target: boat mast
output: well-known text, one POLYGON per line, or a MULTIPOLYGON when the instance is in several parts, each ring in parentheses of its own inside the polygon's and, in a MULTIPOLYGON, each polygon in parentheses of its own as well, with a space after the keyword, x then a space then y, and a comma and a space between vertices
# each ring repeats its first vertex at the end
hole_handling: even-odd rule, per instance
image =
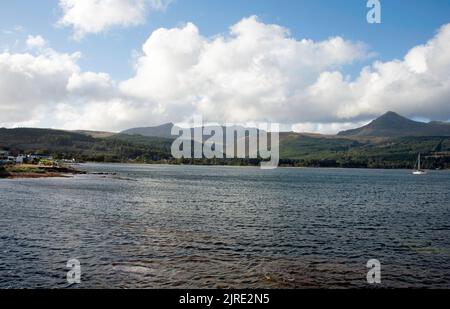
POLYGON ((421 155, 419 152, 418 161, 418 169, 420 172, 421 168, 421 155))

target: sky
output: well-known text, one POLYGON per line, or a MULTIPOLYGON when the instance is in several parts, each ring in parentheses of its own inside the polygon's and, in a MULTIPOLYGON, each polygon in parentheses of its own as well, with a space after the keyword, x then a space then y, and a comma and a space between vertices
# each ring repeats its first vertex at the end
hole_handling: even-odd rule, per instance
POLYGON ((333 133, 363 124, 391 109, 414 119, 448 121, 450 115, 450 0, 381 0, 381 24, 369 24, 366 19, 368 11, 365 0, 221 0, 48 0, 34 1, 16 0, 0 2, 0 127, 38 127, 118 131, 132 127, 184 121, 195 115, 201 115, 207 122, 240 123, 268 121, 291 125, 298 131, 333 133))

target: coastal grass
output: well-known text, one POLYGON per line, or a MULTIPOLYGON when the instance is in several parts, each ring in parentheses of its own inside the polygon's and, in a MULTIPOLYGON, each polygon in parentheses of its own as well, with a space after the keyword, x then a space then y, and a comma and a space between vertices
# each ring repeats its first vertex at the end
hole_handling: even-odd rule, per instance
POLYGON ((70 167, 62 166, 57 167, 51 166, 47 166, 27 164, 22 164, 20 165, 10 165, 0 166, 0 178, 30 178, 53 177, 65 177, 68 175, 83 174, 86 172, 78 171, 70 167))
POLYGON ((19 174, 24 173, 43 174, 44 174, 47 172, 43 169, 38 167, 26 166, 14 166, 5 169, 10 173, 19 174))

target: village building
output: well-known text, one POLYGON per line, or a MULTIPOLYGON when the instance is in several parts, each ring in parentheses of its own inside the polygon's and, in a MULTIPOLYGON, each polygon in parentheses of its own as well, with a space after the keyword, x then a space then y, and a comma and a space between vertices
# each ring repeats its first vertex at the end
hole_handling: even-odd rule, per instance
POLYGON ((18 155, 15 159, 15 163, 18 164, 23 164, 26 160, 26 156, 24 155, 18 155))

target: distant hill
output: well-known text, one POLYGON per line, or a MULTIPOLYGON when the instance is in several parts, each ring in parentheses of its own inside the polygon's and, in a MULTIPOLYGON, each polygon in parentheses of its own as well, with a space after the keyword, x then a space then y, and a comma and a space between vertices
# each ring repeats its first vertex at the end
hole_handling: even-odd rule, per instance
MULTIPOLYGON (((450 136, 450 123, 442 122, 436 122, 425 123, 411 120, 394 112, 389 112, 376 119, 367 125, 362 127, 338 133, 337 137, 358 138, 388 138, 414 136, 450 136)), ((174 125, 173 123, 168 123, 159 126, 134 128, 126 130, 120 133, 124 135, 139 135, 147 137, 156 137, 170 139, 175 139, 177 136, 172 136, 171 132, 174 125)), ((79 131, 82 133, 94 137, 107 137, 111 136, 108 132, 93 132, 79 131)), ((247 130, 248 128, 237 126, 232 128, 237 131, 247 130)), ((324 137, 318 134, 317 137, 324 137)), ((209 137, 205 136, 204 140, 209 137)), ((301 134, 304 136, 307 134, 301 134)), ((314 137, 314 135, 309 136, 314 137)))
POLYGON ((152 161, 171 158, 170 151, 172 140, 162 138, 122 135, 98 134, 83 132, 82 133, 59 130, 28 128, 8 129, 0 128, 0 150, 7 150, 14 154, 24 153, 28 154, 31 153, 48 154, 52 155, 56 158, 75 158, 82 161, 119 162, 131 160, 148 161, 152 161))
MULTIPOLYGON (((119 134, 124 135, 138 135, 146 137, 156 137, 168 139, 175 139, 178 137, 171 134, 172 129, 175 125, 172 123, 168 123, 159 126, 151 127, 146 127, 134 128, 123 131, 119 134)), ((253 128, 248 128, 241 126, 234 126, 226 128, 238 132, 244 136, 246 131, 253 128)), ((204 134, 203 140, 199 140, 196 142, 204 142, 212 136, 204 134)), ((224 141, 225 143, 226 135, 226 131, 225 127, 222 127, 223 131, 222 130, 224 141)), ((194 137, 193 129, 190 135, 194 137)), ((212 127, 205 126, 203 129, 210 128, 212 127)))
POLYGON ((146 127, 134 128, 126 130, 121 132, 121 134, 132 135, 140 135, 150 137, 156 137, 173 139, 174 138, 171 133, 172 128, 174 127, 174 123, 168 123, 159 126, 151 127, 146 127))
MULTIPOLYGON (((307 134, 284 132, 280 134, 280 166, 325 167, 399 168, 413 168, 418 152, 422 154, 424 168, 450 168, 450 125, 446 123, 422 123, 413 121, 393 113, 388 113, 362 128, 343 132, 338 136, 307 134)), ((56 158, 74 158, 79 161, 193 164, 252 165, 257 165, 259 160, 221 159, 202 159, 194 161, 187 159, 174 159, 171 154, 171 148, 174 138, 171 134, 169 138, 142 135, 141 133, 167 137, 173 124, 167 124, 159 127, 127 130, 136 134, 115 134, 104 132, 81 131, 77 132, 58 130, 27 128, 11 129, 0 129, 0 150, 7 150, 13 154, 32 153, 49 154, 56 158)), ((234 127, 235 131, 247 129, 242 127, 234 127)), ((204 142, 209 137, 203 136, 204 142)))
POLYGON ((423 136, 380 138, 360 138, 331 136, 323 137, 319 136, 315 137, 302 134, 292 133, 280 135, 280 156, 284 162, 294 166, 333 167, 345 167, 349 168, 353 167, 374 168, 413 168, 417 158, 417 154, 421 153, 423 157, 424 168, 450 168, 450 137, 442 137, 437 136, 433 137, 423 136))
POLYGON ((411 120, 393 112, 389 112, 376 119, 369 124, 363 127, 341 132, 337 136, 354 137, 390 137, 423 136, 450 136, 450 124, 443 122, 436 122, 424 123, 411 120))
POLYGON ((0 128, 0 147, 12 150, 44 150, 45 148, 54 149, 64 149, 74 145, 82 147, 95 142, 93 137, 83 134, 74 132, 48 129, 24 128, 10 129, 0 128))

